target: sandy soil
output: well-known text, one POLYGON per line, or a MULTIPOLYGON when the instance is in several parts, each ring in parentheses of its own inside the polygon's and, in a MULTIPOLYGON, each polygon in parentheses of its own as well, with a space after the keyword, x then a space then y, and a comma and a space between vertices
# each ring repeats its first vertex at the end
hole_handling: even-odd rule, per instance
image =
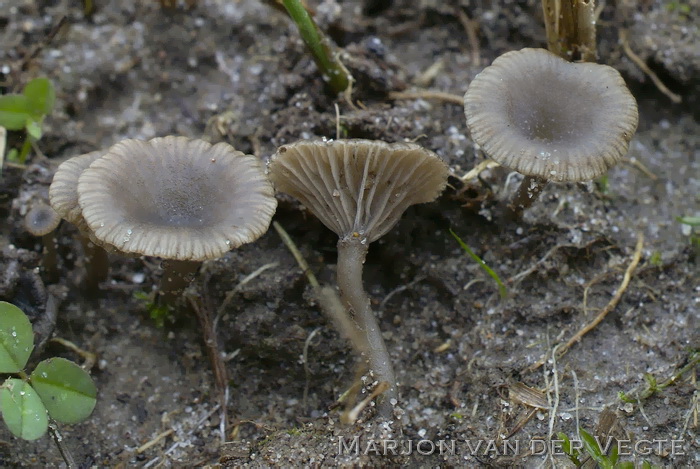
MULTIPOLYGON (((700 127, 697 121, 699 68, 697 10, 653 0, 632 5, 609 1, 602 11, 599 30, 600 60, 621 70, 640 105, 640 124, 626 161, 610 171, 607 185, 550 185, 521 223, 503 223, 495 214, 519 179, 497 167, 464 184, 455 177, 439 202, 410 209, 396 228, 371 247, 365 268, 365 281, 398 373, 402 394, 393 422, 378 422, 368 409, 354 425, 342 425, 336 401, 354 382, 357 359, 319 311, 303 274, 273 229, 259 240, 206 265, 194 285, 215 311, 226 295, 247 276, 267 264, 268 268, 241 287, 219 321, 218 338, 230 377, 229 425, 224 445, 219 431, 222 413, 211 368, 194 318, 180 317, 159 329, 133 293, 152 289, 161 273, 158 260, 112 257, 112 273, 99 298, 88 301, 81 292, 82 259, 74 228, 64 223, 59 234, 63 277, 46 289, 58 302, 54 334, 98 355, 92 372, 100 393, 96 410, 87 423, 61 427, 64 443, 80 467, 111 465, 150 467, 213 464, 262 466, 319 465, 504 466, 571 465, 563 455, 530 455, 531 444, 562 432, 574 439, 578 425, 594 433, 602 415, 615 415, 614 435, 620 440, 663 440, 660 450, 621 456, 623 460, 679 467, 700 465, 697 369, 693 367, 664 389, 634 403, 623 402, 617 394, 645 390, 647 373, 661 383, 678 373, 700 351, 700 294, 698 254, 676 216, 700 216, 700 127), (618 306, 563 357, 552 361, 552 348, 573 336, 613 298, 642 235, 641 260, 618 306), (627 29, 630 47, 683 101, 673 104, 625 54, 618 39, 621 28, 627 29), (447 230, 451 227, 508 284, 508 298, 500 300, 494 282, 458 246, 447 230), (409 455, 364 453, 369 443, 393 440, 424 444, 409 455), (545 410, 517 402, 521 383, 544 392, 545 410), (431 450, 427 442, 455 442, 456 452, 431 450), (359 454, 339 451, 339 441, 350 443, 359 436, 359 454), (522 451, 503 454, 500 438, 520 443, 522 451), (544 366, 530 370, 544 356, 544 366), (498 439, 498 449, 485 447, 498 439)), ((45 199, 55 167, 70 156, 106 147, 122 139, 176 134, 232 143, 237 149, 266 158, 280 145, 303 137, 335 137, 337 102, 344 136, 392 141, 414 140, 444 157, 458 177, 483 159, 468 137, 462 106, 432 99, 389 100, 389 91, 430 89, 462 96, 473 76, 504 51, 543 45, 544 34, 538 2, 359 1, 313 1, 319 23, 350 56, 348 63, 358 81, 353 98, 363 104, 358 110, 329 94, 289 19, 256 0, 200 0, 194 9, 163 10, 154 2, 98 2, 96 14, 87 19, 76 1, 0 0, 0 86, 9 93, 34 76, 50 76, 58 91, 58 101, 39 146, 47 158, 33 156, 27 168, 5 168, 0 184, 2 299, 22 304, 38 323, 52 309, 35 283, 41 244, 22 229, 22 217, 34 202, 45 199), (64 15, 67 25, 22 68, 23 61, 64 15), (456 11, 461 8, 471 20, 479 43, 473 48, 456 11), (10 267, 23 274, 9 282, 10 267)), ((335 284, 335 237, 292 199, 281 197, 276 219, 286 228, 322 283, 335 284)), ((41 467, 64 464, 49 436, 32 443, 18 440, 0 427, 0 465, 41 467)), ((41 354, 81 358, 50 342, 41 354)))

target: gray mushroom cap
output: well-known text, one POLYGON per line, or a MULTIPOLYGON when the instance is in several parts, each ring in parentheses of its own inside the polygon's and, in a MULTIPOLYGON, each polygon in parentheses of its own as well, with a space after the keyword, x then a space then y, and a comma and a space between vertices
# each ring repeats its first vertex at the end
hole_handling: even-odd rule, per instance
POLYGON ((231 249, 255 240, 267 231, 277 203, 261 162, 254 156, 245 154, 224 143, 213 145, 203 141, 171 136, 147 141, 125 140, 111 147, 105 156, 96 160, 79 176, 78 197, 83 216, 90 229, 99 240, 127 253, 161 257, 166 259, 199 261, 219 257, 231 249))
POLYGON ((523 174, 555 181, 584 181, 594 179, 602 175, 625 155, 638 123, 637 103, 619 73, 611 67, 592 63, 571 63, 543 49, 523 49, 503 54, 476 76, 464 96, 467 124, 472 138, 490 158, 523 174))
POLYGON ((28 232, 35 236, 44 236, 50 233, 56 229, 60 222, 61 218, 57 212, 52 208, 44 203, 40 203, 32 207, 27 213, 24 218, 25 226, 28 232))
POLYGON ((361 237, 371 242, 381 237, 395 225, 408 206, 435 200, 445 187, 448 173, 447 165, 435 154, 413 143, 388 143, 370 140, 351 139, 347 140, 304 140, 280 147, 273 156, 269 165, 270 178, 277 189, 296 198, 342 239, 349 237, 361 237))
POLYGON ((106 152, 104 149, 73 157, 63 162, 58 168, 49 189, 49 200, 52 207, 60 216, 76 226, 81 232, 89 236, 91 234, 89 228, 82 215, 82 211, 79 205, 77 188, 80 175, 97 159, 103 156, 106 152))

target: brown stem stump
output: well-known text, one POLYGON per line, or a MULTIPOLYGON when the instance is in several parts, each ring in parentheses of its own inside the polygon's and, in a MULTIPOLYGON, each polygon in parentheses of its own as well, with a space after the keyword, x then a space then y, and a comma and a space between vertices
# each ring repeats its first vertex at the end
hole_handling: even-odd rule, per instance
POLYGON ((548 181, 542 178, 534 176, 525 176, 512 200, 508 206, 508 218, 515 219, 521 219, 523 211, 530 207, 539 196, 546 185, 548 181))
POLYGON ((109 260, 106 251, 101 247, 96 245, 86 237, 82 236, 81 241, 83 249, 83 253, 85 257, 85 288, 89 293, 94 294, 99 291, 99 283, 104 281, 108 278, 109 270, 109 260))
POLYGON ((163 263, 164 272, 160 284, 160 303, 174 307, 177 301, 185 288, 189 285, 192 274, 196 273, 202 263, 200 261, 165 260, 163 263))

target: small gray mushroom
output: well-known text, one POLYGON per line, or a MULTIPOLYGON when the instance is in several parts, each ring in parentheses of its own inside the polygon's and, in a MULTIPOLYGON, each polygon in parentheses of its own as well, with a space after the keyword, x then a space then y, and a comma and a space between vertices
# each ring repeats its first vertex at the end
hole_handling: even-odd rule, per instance
POLYGON ((160 285, 161 299, 166 304, 172 306, 187 283, 187 276, 197 271, 202 261, 219 257, 232 249, 255 240, 267 231, 277 203, 262 164, 255 156, 243 154, 226 143, 212 145, 201 140, 170 136, 147 141, 125 140, 111 147, 104 156, 95 160, 79 177, 77 192, 83 218, 96 239, 122 253, 159 257, 165 259, 165 271, 160 285))
POLYGON ((339 236, 338 247, 337 280, 344 303, 352 312, 367 342, 366 347, 358 347, 367 351, 370 370, 378 381, 389 383, 389 388, 378 406, 383 417, 390 417, 392 405, 398 398, 397 384, 391 360, 362 282, 363 265, 370 243, 378 239, 391 229, 410 205, 434 201, 446 186, 448 168, 437 155, 415 144, 405 143, 388 144, 383 142, 357 139, 328 141, 315 140, 298 142, 280 147, 273 156, 269 165, 270 177, 277 190, 296 197, 329 228, 339 236))
POLYGON ((61 218, 54 209, 44 203, 40 203, 33 206, 25 216, 24 222, 26 230, 33 235, 42 238, 43 249, 42 266, 48 281, 53 282, 58 280, 57 256, 56 243, 54 232, 60 223, 61 218))
POLYGON ((101 150, 73 157, 63 162, 59 167, 54 175, 52 183, 49 189, 49 199, 52 207, 61 217, 77 227, 81 234, 80 239, 83 249, 85 267, 86 271, 85 280, 86 291, 94 295, 99 290, 99 283, 107 279, 109 272, 109 262, 107 250, 112 250, 110 246, 101 243, 94 237, 82 215, 82 211, 79 205, 77 188, 80 175, 96 160, 104 155, 107 151, 101 150))
POLYGON ((464 96, 466 121, 472 138, 491 159, 524 175, 524 179, 511 204, 511 209, 518 215, 532 204, 548 181, 561 182, 589 181, 602 175, 625 155, 638 123, 637 103, 619 73, 612 67, 591 63, 571 63, 544 49, 524 49, 503 54, 476 76, 464 96))

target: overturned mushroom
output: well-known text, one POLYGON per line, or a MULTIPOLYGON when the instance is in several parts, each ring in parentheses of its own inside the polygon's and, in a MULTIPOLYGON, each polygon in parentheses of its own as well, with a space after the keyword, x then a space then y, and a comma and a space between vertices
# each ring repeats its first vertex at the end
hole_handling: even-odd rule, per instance
POLYGON ((109 246, 99 243, 90 230, 82 215, 82 211, 79 205, 77 192, 78 180, 83 171, 89 167, 95 160, 103 156, 107 152, 100 150, 81 155, 68 159, 60 165, 55 174, 49 190, 49 197, 52 207, 60 216, 76 226, 81 234, 81 241, 85 257, 86 274, 85 279, 87 290, 94 293, 98 288, 99 282, 106 280, 109 272, 108 256, 105 248, 112 250, 109 246))
POLYGON ((234 248, 253 241, 266 232, 276 207, 274 192, 262 165, 256 157, 242 153, 225 143, 213 145, 203 141, 171 136, 147 141, 125 140, 111 147, 104 156, 95 160, 79 177, 78 198, 83 218, 97 240, 113 247, 120 252, 159 257, 166 260, 161 289, 164 303, 172 305, 186 283, 186 276, 196 271, 202 261, 219 257, 234 248))
POLYGON ((638 115, 636 102, 619 73, 611 67, 592 63, 571 63, 543 49, 524 49, 505 53, 483 70, 471 83, 464 97, 467 123, 472 138, 490 158, 503 165, 523 174, 525 178, 511 204, 514 213, 518 214, 531 205, 548 181, 573 182, 592 180, 602 175, 625 155, 630 141, 637 127, 638 115))
POLYGON ((390 416, 392 402, 398 398, 396 379, 388 352, 362 283, 362 271, 369 244, 382 236, 392 228, 409 205, 433 201, 445 188, 448 171, 447 166, 433 153, 415 144, 404 143, 388 144, 380 141, 358 140, 337 140, 333 141, 301 141, 280 147, 272 158, 269 166, 270 176, 277 189, 296 197, 329 228, 339 235, 338 248, 337 279, 343 301, 352 312, 368 343, 368 358, 370 369, 378 380, 389 384, 389 388, 379 407, 383 415, 390 416))
POLYGON ((32 207, 26 215, 24 220, 27 231, 31 234, 42 238, 43 250, 42 265, 47 278, 51 282, 55 282, 58 278, 56 243, 54 232, 61 220, 61 218, 54 209, 44 203, 40 203, 32 207))

